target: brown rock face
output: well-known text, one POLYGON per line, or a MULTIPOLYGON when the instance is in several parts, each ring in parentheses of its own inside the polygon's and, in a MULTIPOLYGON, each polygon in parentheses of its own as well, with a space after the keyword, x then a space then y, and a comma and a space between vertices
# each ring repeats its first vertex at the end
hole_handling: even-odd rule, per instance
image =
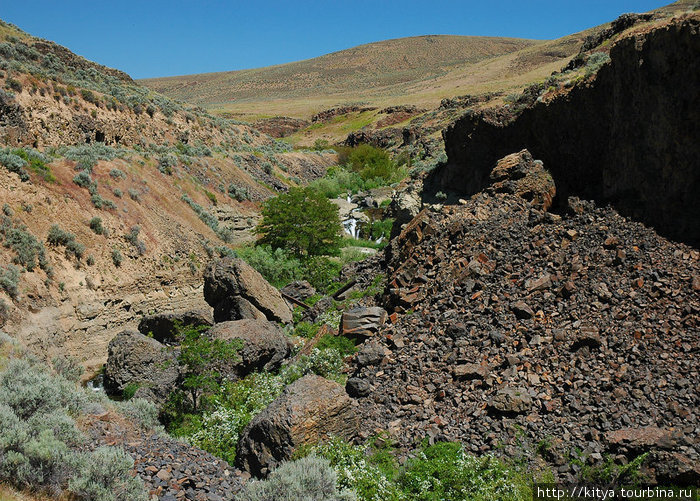
POLYGON ((180 341, 176 336, 177 326, 186 327, 194 327, 209 326, 213 325, 211 317, 211 313, 196 311, 188 311, 177 313, 160 313, 143 317, 139 323, 138 328, 139 332, 145 335, 151 334, 153 338, 162 343, 171 344, 176 344, 180 341))
POLYGON ((243 341, 243 346, 238 353, 240 360, 222 368, 223 374, 227 376, 242 377, 255 370, 264 370, 269 371, 278 369, 282 362, 291 353, 291 343, 277 325, 266 320, 247 319, 229 321, 216 324, 207 334, 214 339, 231 340, 238 339, 243 341))
POLYGON ((621 39, 610 50, 611 62, 600 69, 594 80, 576 86, 567 94, 546 102, 536 103, 514 118, 504 118, 495 110, 469 113, 444 132, 448 164, 434 173, 425 185, 430 191, 449 190, 471 195, 487 187, 492 167, 503 156, 525 148, 542 161, 551 173, 557 188, 559 200, 565 201, 570 194, 611 204, 621 213, 650 225, 665 236, 695 245, 700 244, 700 206, 696 199, 700 190, 699 149, 700 71, 698 53, 700 49, 700 18, 696 15, 678 20, 645 33, 621 39))
POLYGON ((214 309, 214 320, 218 322, 248 318, 257 319, 266 319, 271 321, 288 323, 292 321, 291 310, 277 289, 272 286, 256 271, 242 260, 228 257, 210 263, 204 274, 204 293, 205 299, 214 309))
POLYGON ((280 396, 262 412, 256 416, 244 430, 238 445, 236 460, 238 467, 245 470, 258 477, 267 475, 270 470, 291 457, 292 453, 301 445, 314 443, 334 436, 351 439, 359 433, 359 422, 353 406, 353 401, 339 384, 315 375, 307 375, 288 386, 280 396))

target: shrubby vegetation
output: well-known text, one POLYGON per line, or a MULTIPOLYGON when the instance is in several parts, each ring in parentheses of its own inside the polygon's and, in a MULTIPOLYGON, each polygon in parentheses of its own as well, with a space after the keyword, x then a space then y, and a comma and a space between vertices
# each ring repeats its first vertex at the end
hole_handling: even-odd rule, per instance
POLYGON ((79 261, 82 257, 85 250, 85 246, 77 241, 76 237, 73 233, 63 230, 57 225, 53 224, 50 228, 47 238, 48 243, 53 246, 61 246, 65 247, 66 257, 74 256, 79 261))
POLYGON ((77 500, 114 501, 123 499, 146 500, 146 493, 142 482, 131 475, 133 460, 120 449, 113 447, 103 447, 91 452, 83 447, 87 440, 76 426, 74 417, 80 414, 89 404, 87 395, 77 390, 74 384, 59 376, 52 375, 45 369, 20 359, 12 359, 0 374, 0 480, 21 489, 27 488, 57 497, 64 491, 70 492, 77 500))
POLYGON ((308 499, 315 501, 353 501, 357 499, 354 493, 346 489, 341 491, 337 487, 337 476, 326 459, 313 456, 309 456, 298 460, 285 463, 272 472, 266 480, 249 482, 243 491, 236 497, 237 501, 295 501, 308 499))
POLYGON ((30 180, 27 168, 39 175, 48 182, 55 182, 56 179, 47 164, 50 163, 50 158, 38 151, 32 148, 0 148, 0 164, 4 165, 9 171, 18 174, 21 181, 25 182, 30 180))
POLYGON ((50 275, 51 271, 46 254, 44 245, 33 234, 29 232, 27 227, 17 220, 13 220, 11 217, 12 212, 8 205, 4 211, 4 215, 0 217, 0 240, 6 248, 11 249, 15 254, 13 262, 22 266, 28 271, 33 271, 37 264, 50 275))
POLYGON ((531 480, 517 466, 487 455, 478 458, 466 452, 462 444, 443 442, 423 446, 401 467, 391 448, 391 443, 385 440, 371 441, 365 446, 357 446, 338 439, 299 451, 299 455, 312 454, 328 459, 331 466, 337 473, 337 488, 355 491, 360 501, 435 501, 444 500, 485 501, 514 501, 531 499, 531 480))
POLYGON ((183 194, 181 198, 184 201, 191 207, 202 221, 214 231, 219 238, 225 242, 229 242, 232 240, 233 236, 230 229, 225 227, 221 227, 217 218, 206 210, 206 209, 192 200, 187 194, 183 194))

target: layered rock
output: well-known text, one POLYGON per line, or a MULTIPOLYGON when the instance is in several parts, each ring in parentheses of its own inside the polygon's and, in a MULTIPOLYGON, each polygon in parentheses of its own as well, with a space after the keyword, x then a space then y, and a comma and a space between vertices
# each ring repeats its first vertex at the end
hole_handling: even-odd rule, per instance
POLYGON ((291 458, 294 451, 304 444, 311 444, 334 437, 352 439, 359 434, 359 422, 352 399, 348 396, 343 387, 336 383, 315 375, 307 375, 288 386, 280 396, 263 411, 254 418, 244 430, 238 443, 236 461, 238 467, 247 471, 256 476, 265 476, 280 463, 291 458))
POLYGON ((207 267, 204 274, 204 298, 214 309, 214 318, 216 322, 243 319, 265 319, 277 322, 290 323, 292 319, 291 309, 282 297, 278 290, 272 286, 255 270, 242 260, 235 258, 228 257, 211 262, 207 267))

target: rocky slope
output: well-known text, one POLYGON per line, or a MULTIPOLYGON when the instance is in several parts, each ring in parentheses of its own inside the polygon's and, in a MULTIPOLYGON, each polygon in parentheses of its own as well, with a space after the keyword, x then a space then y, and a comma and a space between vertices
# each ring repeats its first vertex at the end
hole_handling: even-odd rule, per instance
POLYGON ((136 84, 127 75, 86 60, 57 45, 34 37, 0 20, 0 219, 0 277, 0 327, 47 358, 59 353, 72 356, 93 370, 106 360, 108 342, 121 330, 134 327, 142 315, 165 309, 180 311, 206 308, 201 292, 202 266, 214 255, 253 239, 251 230, 257 223, 259 202, 289 187, 322 176, 336 158, 330 153, 298 152, 243 123, 214 117, 196 108, 173 101, 136 84), (63 244, 50 245, 47 240, 50 227, 57 224, 78 252, 71 254, 63 244), (32 266, 23 256, 40 252, 42 266, 32 266))
POLYGON ((544 211, 543 195, 552 193, 551 179, 540 175, 542 167, 523 152, 504 159, 494 171, 495 185, 456 206, 423 210, 393 242, 386 254, 387 288, 379 303, 389 311, 392 322, 366 341, 352 364, 348 389, 358 398, 367 435, 385 430, 407 449, 427 436, 434 440, 462 440, 476 453, 491 451, 511 456, 538 449, 562 480, 571 479, 581 469, 570 461, 578 455, 593 465, 607 453, 623 463, 644 452, 652 452, 651 475, 661 482, 693 483, 700 479, 700 418, 698 414, 700 375, 700 254, 697 250, 668 240, 609 209, 571 197, 561 215, 544 211), (504 166, 514 166, 507 176, 503 176, 504 166))
POLYGON ((652 226, 665 236, 695 245, 700 244, 700 206, 694 202, 700 189, 700 176, 696 167, 698 152, 699 70, 697 56, 700 46, 700 15, 687 14, 679 18, 649 27, 642 25, 614 43, 610 49, 610 62, 602 66, 595 76, 585 77, 570 89, 546 94, 519 113, 503 108, 470 113, 448 128, 444 134, 448 165, 436 172, 428 184, 432 191, 444 190, 469 195, 485 188, 493 163, 506 154, 526 148, 543 161, 555 179, 562 204, 570 194, 611 204, 621 213, 652 226))

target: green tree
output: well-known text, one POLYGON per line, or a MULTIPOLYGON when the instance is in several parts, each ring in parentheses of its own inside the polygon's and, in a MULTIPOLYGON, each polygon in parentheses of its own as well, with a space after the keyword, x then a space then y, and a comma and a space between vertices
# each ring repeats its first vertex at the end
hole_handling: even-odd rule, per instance
POLYGON ((257 233, 262 236, 260 243, 270 245, 274 248, 281 248, 289 250, 300 257, 326 255, 338 255, 341 241, 340 233, 341 229, 337 206, 324 197, 321 193, 307 187, 305 188, 291 188, 288 193, 280 195, 265 202, 262 211, 263 219, 256 229, 257 233))
POLYGON ((237 352, 242 346, 242 342, 238 340, 227 341, 218 339, 212 339, 202 333, 204 328, 194 328, 178 329, 182 338, 181 351, 178 357, 179 363, 184 367, 183 382, 183 387, 189 394, 192 401, 193 411, 197 412, 198 403, 203 394, 217 391, 222 378, 218 369, 223 363, 237 357, 237 352))

